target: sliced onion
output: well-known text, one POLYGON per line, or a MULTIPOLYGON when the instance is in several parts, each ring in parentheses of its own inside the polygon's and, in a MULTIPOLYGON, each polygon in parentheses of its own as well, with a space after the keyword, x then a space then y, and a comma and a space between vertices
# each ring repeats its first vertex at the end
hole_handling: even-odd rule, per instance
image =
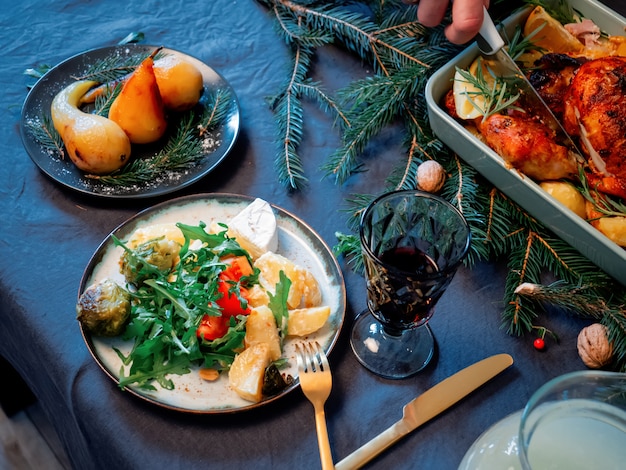
POLYGON ((615 176, 607 171, 605 162, 599 154, 593 147, 588 137, 588 133, 586 129, 580 120, 580 114, 577 108, 574 108, 575 115, 577 119, 579 126, 580 130, 581 140, 583 144, 587 150, 592 161, 597 171, 605 176, 615 176))

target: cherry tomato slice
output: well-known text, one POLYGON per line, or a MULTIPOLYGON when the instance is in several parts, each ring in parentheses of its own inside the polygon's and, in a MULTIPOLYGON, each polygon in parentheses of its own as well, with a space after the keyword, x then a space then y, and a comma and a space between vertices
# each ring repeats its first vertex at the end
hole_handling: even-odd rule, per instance
MULTIPOLYGON (((252 274, 253 270, 248 260, 245 256, 238 256, 222 260, 230 266, 225 268, 219 276, 218 287, 218 292, 222 294, 220 298, 216 301, 217 305, 221 308, 224 315, 229 316, 246 315, 250 313, 250 307, 242 308, 241 303, 241 299, 234 293, 229 292, 232 286, 232 282, 237 282, 244 276, 248 276, 252 274)), ((247 301, 247 290, 244 288, 240 288, 240 296, 247 301)))
POLYGON ((198 338, 203 338, 210 341, 223 337, 228 330, 228 319, 225 315, 219 316, 204 315, 196 332, 198 338))

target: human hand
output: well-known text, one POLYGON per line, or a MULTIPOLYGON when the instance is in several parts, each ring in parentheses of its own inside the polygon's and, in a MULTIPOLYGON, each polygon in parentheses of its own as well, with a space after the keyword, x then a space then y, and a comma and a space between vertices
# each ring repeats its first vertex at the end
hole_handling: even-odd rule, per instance
MULTIPOLYGON (((452 4, 452 23, 445 28, 445 34, 449 41, 456 44, 463 44, 473 39, 480 29, 483 19, 484 7, 489 7, 489 0, 455 0, 452 4)), ((418 21, 423 25, 427 27, 433 27, 441 23, 446 13, 449 1, 443 0, 402 0, 406 3, 419 3, 418 10, 418 21)))

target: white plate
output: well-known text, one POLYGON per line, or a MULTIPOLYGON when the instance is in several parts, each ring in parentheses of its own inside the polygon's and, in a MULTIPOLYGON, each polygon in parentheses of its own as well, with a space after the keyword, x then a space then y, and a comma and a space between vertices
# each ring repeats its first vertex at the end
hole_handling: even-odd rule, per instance
MULTIPOLYGON (((332 349, 337 339, 344 321, 346 301, 345 286, 340 268, 330 249, 316 233, 302 221, 280 208, 272 206, 276 215, 279 242, 278 253, 311 271, 320 285, 323 304, 331 307, 330 318, 322 329, 307 337, 295 340, 288 337, 284 346, 284 356, 289 360, 289 367, 281 371, 298 378, 295 356, 295 344, 302 341, 318 341, 327 353, 332 349)), ((216 382, 203 381, 194 370, 189 374, 171 377, 175 384, 175 390, 165 390, 158 387, 156 392, 133 387, 126 388, 131 393, 154 404, 182 411, 198 413, 226 413, 245 410, 274 401, 297 387, 297 380, 285 390, 256 404, 241 399, 229 388, 226 373, 216 382)), ((180 222, 190 225, 198 225, 201 221, 210 226, 212 222, 227 222, 254 200, 245 196, 226 194, 200 194, 175 199, 159 204, 140 213, 123 224, 111 233, 123 241, 137 228, 158 223, 171 223, 180 222)), ((122 248, 115 246, 110 234, 95 252, 84 273, 79 290, 79 297, 90 284, 106 278, 111 278, 124 285, 124 278, 119 272, 119 260, 122 254, 122 248)), ((127 352, 133 342, 119 339, 94 336, 81 327, 83 337, 92 356, 100 366, 114 381, 118 382, 121 362, 112 347, 116 346, 127 352)))

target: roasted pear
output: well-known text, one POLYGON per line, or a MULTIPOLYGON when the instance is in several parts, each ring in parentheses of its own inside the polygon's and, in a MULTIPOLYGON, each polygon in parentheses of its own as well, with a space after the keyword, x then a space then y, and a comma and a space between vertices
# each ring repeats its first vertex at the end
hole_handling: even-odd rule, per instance
POLYGON ((159 89, 165 108, 179 112, 188 110, 194 107, 200 99, 204 87, 202 74, 193 64, 173 55, 168 55, 154 61, 154 71, 159 89))
POLYGON ((54 98, 51 105, 51 117, 55 128, 61 137, 71 160, 78 168, 86 172, 96 174, 105 174, 110 173, 122 167, 129 159, 131 152, 131 145, 128 137, 121 127, 114 122, 102 116, 81 111, 78 106, 81 96, 97 83, 85 80, 74 82, 59 92, 54 98))
POLYGON ((146 58, 132 74, 124 84, 120 92, 111 105, 109 112, 109 118, 118 124, 126 133, 133 144, 145 144, 154 142, 160 139, 165 133, 167 126, 163 104, 154 72, 154 56, 160 49, 156 49, 153 54, 146 58))
MULTIPOLYGON (((168 55, 154 61, 153 68, 164 107, 168 110, 179 112, 189 110, 199 102, 204 86, 202 73, 192 63, 173 55, 168 55)), ((92 103, 99 97, 113 89, 119 84, 125 83, 132 74, 129 74, 116 80, 103 84, 88 91, 81 99, 81 103, 92 103)))

